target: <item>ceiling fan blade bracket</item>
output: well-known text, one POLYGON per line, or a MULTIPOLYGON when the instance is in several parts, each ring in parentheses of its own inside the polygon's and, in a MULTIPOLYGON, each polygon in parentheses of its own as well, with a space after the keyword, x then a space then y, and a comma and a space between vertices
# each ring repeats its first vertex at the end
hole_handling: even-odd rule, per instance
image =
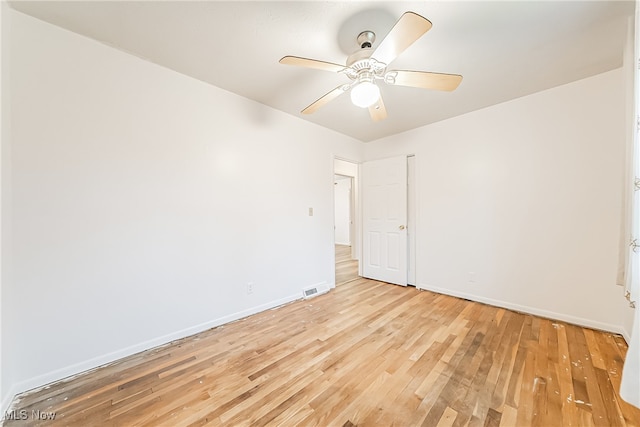
POLYGON ((382 76, 386 70, 387 64, 383 63, 372 58, 370 60, 371 65, 371 69, 374 74, 380 76, 382 76))
POLYGON ((398 74, 396 71, 390 71, 385 74, 383 78, 385 83, 388 84, 393 85, 396 83, 396 79, 398 74))
POLYGON ((346 68, 339 73, 345 74, 348 78, 349 78, 352 80, 356 79, 358 75, 358 72, 352 68, 350 67, 344 67, 346 68))

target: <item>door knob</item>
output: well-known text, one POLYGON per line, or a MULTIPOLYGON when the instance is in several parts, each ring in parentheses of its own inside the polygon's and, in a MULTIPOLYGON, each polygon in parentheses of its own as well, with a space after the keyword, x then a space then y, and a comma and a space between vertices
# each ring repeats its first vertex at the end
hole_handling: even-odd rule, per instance
POLYGON ((404 225, 400 225, 399 228, 400 230, 404 230, 405 228, 405 226, 404 225))

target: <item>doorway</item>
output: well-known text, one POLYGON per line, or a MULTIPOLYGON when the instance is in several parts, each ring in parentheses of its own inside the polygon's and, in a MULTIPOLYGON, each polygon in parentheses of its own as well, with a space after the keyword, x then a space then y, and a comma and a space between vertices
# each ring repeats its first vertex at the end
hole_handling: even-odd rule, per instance
POLYGON ((335 173, 334 178, 334 228, 335 234, 334 239, 336 244, 351 247, 351 243, 353 239, 353 215, 352 200, 353 178, 335 173))
POLYGON ((334 159, 334 232, 335 254, 335 282, 336 286, 350 281, 359 278, 359 242, 358 219, 359 215, 358 208, 358 176, 359 164, 341 159, 334 159))

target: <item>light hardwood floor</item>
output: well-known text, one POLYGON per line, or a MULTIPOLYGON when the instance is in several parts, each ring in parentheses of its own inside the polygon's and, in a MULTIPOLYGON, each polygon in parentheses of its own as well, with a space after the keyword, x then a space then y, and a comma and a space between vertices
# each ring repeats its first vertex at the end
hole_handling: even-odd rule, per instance
POLYGON ((336 262, 335 260, 336 277, 335 282, 337 286, 347 282, 358 278, 358 261, 351 258, 351 246, 343 245, 339 245, 335 244, 335 254, 336 262))
MULTIPOLYGON (((56 412, 56 424, 74 426, 112 425, 183 426, 299 425, 304 426, 607 426, 640 425, 640 411, 622 402, 617 393, 627 345, 619 336, 416 289, 390 285, 366 279, 358 279, 343 284, 327 294, 312 299, 295 302, 120 361, 34 393, 22 396, 15 409, 56 412)), ((20 421, 5 423, 9 426, 21 425, 20 421)))

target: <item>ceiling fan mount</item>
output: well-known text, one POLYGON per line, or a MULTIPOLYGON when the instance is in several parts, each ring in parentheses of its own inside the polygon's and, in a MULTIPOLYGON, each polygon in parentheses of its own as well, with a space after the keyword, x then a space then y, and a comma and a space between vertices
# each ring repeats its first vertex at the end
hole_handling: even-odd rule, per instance
POLYGON ((345 74, 353 81, 349 84, 342 84, 326 94, 304 109, 302 114, 310 114, 337 97, 350 90, 352 102, 359 107, 368 108, 372 119, 379 122, 388 116, 376 80, 391 85, 397 85, 449 91, 455 90, 462 80, 462 75, 427 72, 423 71, 387 70, 388 65, 432 27, 431 21, 413 12, 405 12, 376 48, 372 47, 376 37, 375 33, 369 30, 360 32, 356 39, 360 48, 348 57, 345 66, 328 62, 294 56, 286 56, 281 59, 280 63, 324 70, 345 74))
POLYGON ((360 33, 357 37, 357 41, 360 48, 371 48, 373 43, 375 40, 375 33, 372 31, 368 30, 360 33))

